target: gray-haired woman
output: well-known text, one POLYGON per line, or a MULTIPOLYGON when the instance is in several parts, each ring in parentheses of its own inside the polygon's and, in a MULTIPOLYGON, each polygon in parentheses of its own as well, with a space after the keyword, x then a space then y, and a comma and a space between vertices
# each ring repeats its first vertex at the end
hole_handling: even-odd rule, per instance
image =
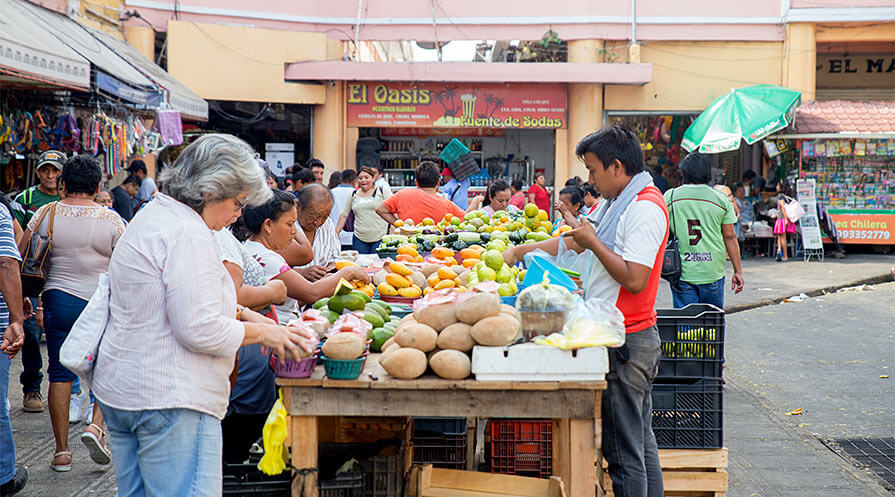
POLYGON ((271 347, 283 358, 285 350, 299 357, 298 347, 311 352, 310 338, 296 329, 277 326, 248 310, 238 310, 233 282, 218 258, 212 231, 234 223, 244 206, 262 203, 272 196, 263 172, 254 161, 252 149, 244 142, 230 135, 205 135, 184 149, 172 168, 160 176, 160 193, 136 216, 118 243, 109 267, 111 287, 110 320, 98 353, 93 390, 106 419, 120 496, 165 495, 220 496, 222 491, 221 470, 222 441, 220 421, 227 410, 230 374, 239 345, 258 343, 271 347))

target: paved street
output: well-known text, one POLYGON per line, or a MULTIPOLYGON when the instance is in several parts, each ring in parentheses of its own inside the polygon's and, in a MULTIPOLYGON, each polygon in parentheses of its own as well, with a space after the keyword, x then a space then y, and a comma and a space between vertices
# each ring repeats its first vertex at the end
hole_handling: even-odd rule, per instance
MULTIPOLYGON (((727 320, 725 387, 725 445, 730 449, 730 497, 777 496, 892 496, 877 480, 827 449, 820 439, 892 436, 895 431, 895 379, 879 378, 895 372, 895 327, 895 283, 882 283, 863 291, 850 291, 810 298, 802 302, 769 305, 732 313, 727 320), (784 415, 798 407, 805 411, 800 417, 784 415)), ((21 394, 17 380, 22 361, 13 361, 10 402, 19 461, 30 466, 30 484, 20 495, 31 497, 114 495, 113 467, 102 468, 92 463, 78 438, 85 425, 72 426, 71 437, 75 463, 71 473, 54 473, 49 467, 53 446, 48 413, 26 414, 21 410, 21 394)), ((891 279, 895 255, 853 255, 842 261, 777 263, 761 259, 750 259, 743 265, 748 288, 740 295, 727 297, 729 311, 764 304, 803 292, 812 294, 821 289, 847 287, 861 281, 891 279)), ((659 306, 671 306, 667 284, 661 284, 659 306)))

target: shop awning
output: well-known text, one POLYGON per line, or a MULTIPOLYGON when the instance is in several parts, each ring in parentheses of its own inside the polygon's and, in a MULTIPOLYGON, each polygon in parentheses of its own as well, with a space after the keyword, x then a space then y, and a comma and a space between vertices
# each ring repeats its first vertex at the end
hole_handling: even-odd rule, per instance
POLYGON ((40 26, 91 63, 96 68, 98 89, 120 99, 140 105, 155 107, 159 101, 160 89, 151 81, 115 52, 96 38, 84 27, 72 19, 24 1, 18 1, 17 4, 23 7, 40 26), (105 73, 108 78, 99 75, 105 73))
POLYGON ((167 102, 174 110, 179 110, 185 118, 190 119, 204 121, 208 119, 208 103, 177 80, 163 69, 147 58, 135 48, 127 43, 101 32, 87 28, 90 33, 116 52, 125 58, 157 86, 167 91, 167 102))
POLYGON ((90 85, 90 67, 89 62, 39 25, 37 21, 25 7, 25 3, 17 0, 0 0, 0 76, 0 80, 6 84, 26 83, 32 85, 87 90, 90 85))
POLYGON ((895 137, 895 102, 878 101, 872 102, 857 102, 838 100, 815 102, 804 104, 797 108, 793 127, 790 133, 774 135, 774 138, 845 138, 849 137, 866 138, 878 138, 895 137))
POLYGON ((499 83, 596 83, 642 85, 652 81, 652 63, 629 64, 615 63, 484 63, 462 62, 439 63, 435 62, 364 62, 342 61, 306 61, 286 64, 285 79, 289 81, 318 80, 436 82, 499 83))

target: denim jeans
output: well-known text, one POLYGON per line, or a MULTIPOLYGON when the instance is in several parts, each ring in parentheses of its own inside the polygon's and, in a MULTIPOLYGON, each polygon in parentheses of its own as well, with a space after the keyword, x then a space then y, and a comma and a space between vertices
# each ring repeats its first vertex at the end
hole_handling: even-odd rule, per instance
MULTIPOLYGON (((0 353, 0 486, 14 478, 16 473, 15 467, 16 457, 16 453, 10 419, 10 406, 8 398, 9 388, 9 373, 11 361, 5 353, 0 353)), ((7 325, 0 322, 0 334, 5 332, 7 325)))
MULTIPOLYGON (((22 358, 23 370, 19 377, 23 393, 36 392, 40 392, 43 375, 42 370, 43 366, 40 345, 40 338, 43 331, 37 323, 35 318, 32 317, 24 321, 25 340, 21 352, 22 358)), ((38 298, 31 298, 32 305, 35 312, 37 312, 38 304, 38 298)))
POLYGON ((714 305, 720 309, 724 309, 724 289, 725 277, 721 277, 720 279, 712 283, 702 284, 697 285, 681 281, 670 286, 672 294, 674 308, 682 308, 691 303, 701 303, 714 305))
POLYGON ((210 415, 189 409, 174 409, 130 411, 113 408, 98 401, 107 427, 109 447, 115 462, 115 470, 119 497, 162 497, 171 496, 220 497, 222 493, 222 440, 220 420, 210 415))
MULTIPOLYGON (((59 354, 62 344, 67 337, 74 323, 87 305, 87 301, 59 290, 49 290, 43 293, 45 334, 47 341, 48 363, 48 374, 50 382, 73 382, 77 380, 77 376, 60 363, 59 354)), ((75 389, 74 384, 72 388, 73 393, 79 393, 80 389, 75 389)))
POLYGON ((352 239, 352 243, 353 249, 357 251, 361 254, 372 254, 376 253, 376 250, 380 244, 380 241, 369 243, 360 240, 355 234, 352 239))
POLYGON ((612 480, 614 494, 618 497, 663 497, 662 475, 659 463, 656 440, 651 427, 652 407, 651 396, 652 382, 657 373, 660 354, 660 340, 656 326, 626 335, 626 343, 622 348, 609 349, 609 372, 606 377, 607 387, 602 398, 603 451, 612 480))

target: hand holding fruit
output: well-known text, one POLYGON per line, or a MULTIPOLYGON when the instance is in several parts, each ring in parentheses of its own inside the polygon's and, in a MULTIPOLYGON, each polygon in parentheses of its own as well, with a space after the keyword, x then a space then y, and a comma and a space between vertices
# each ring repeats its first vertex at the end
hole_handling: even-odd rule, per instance
POLYGON ((291 357, 296 359, 307 356, 314 350, 316 344, 317 338, 313 331, 307 328, 302 328, 271 325, 264 325, 260 327, 260 343, 265 346, 271 349, 281 358, 291 357))

